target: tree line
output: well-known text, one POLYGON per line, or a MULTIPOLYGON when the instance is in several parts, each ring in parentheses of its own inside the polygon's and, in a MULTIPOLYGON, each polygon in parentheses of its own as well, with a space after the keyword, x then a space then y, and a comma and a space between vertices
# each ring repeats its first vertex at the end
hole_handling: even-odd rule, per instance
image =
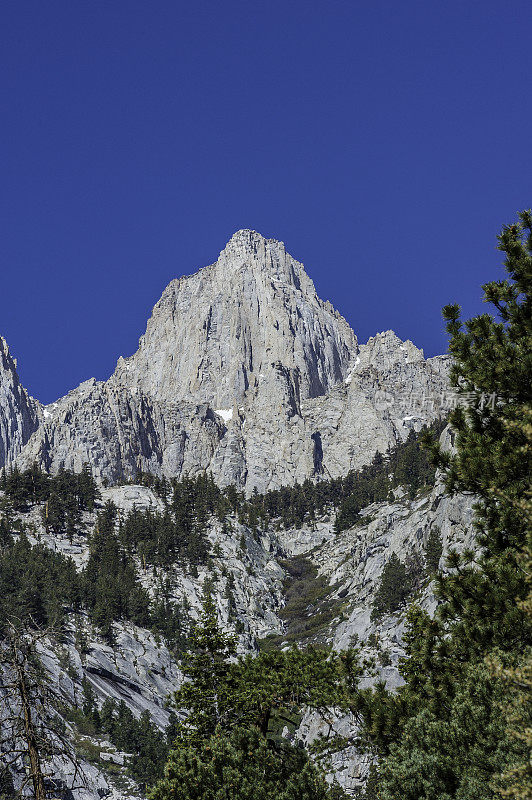
POLYGON ((261 493, 255 492, 248 498, 234 486, 218 488, 210 475, 180 480, 170 480, 139 472, 133 481, 150 487, 166 504, 170 495, 173 503, 181 503, 189 496, 198 507, 198 491, 202 497, 204 508, 222 520, 229 514, 238 514, 239 520, 254 530, 278 526, 286 529, 311 524, 326 511, 337 511, 336 528, 339 532, 361 521, 358 512, 372 503, 393 499, 393 490, 400 486, 404 487, 409 497, 413 499, 419 490, 433 486, 436 469, 427 452, 421 446, 422 437, 427 429, 433 436, 439 436, 447 423, 443 418, 435 421, 421 432, 410 431, 406 440, 398 443, 384 454, 378 452, 370 464, 338 478, 322 478, 316 481, 308 479, 301 483, 261 493))

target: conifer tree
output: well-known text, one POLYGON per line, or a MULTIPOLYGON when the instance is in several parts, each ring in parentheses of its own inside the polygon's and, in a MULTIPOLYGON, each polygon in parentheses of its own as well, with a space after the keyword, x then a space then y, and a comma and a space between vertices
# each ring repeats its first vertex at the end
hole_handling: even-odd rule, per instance
POLYGON ((443 551, 443 544, 440 529, 436 526, 432 526, 428 535, 425 550, 425 560, 429 571, 432 575, 438 571, 440 559, 443 551))
POLYGON ((449 417, 455 433, 455 451, 451 453, 428 441, 437 464, 445 471, 448 491, 473 493, 477 498, 475 522, 478 548, 448 557, 449 574, 436 576, 436 588, 441 604, 434 620, 418 611, 411 612, 406 638, 407 658, 401 669, 407 684, 393 697, 380 690, 366 697, 366 732, 380 753, 379 796, 384 800, 437 800, 492 800, 498 793, 523 800, 532 796, 529 756, 530 738, 515 730, 516 719, 526 723, 531 719, 530 704, 522 698, 523 687, 529 687, 532 622, 529 605, 530 579, 525 563, 530 541, 530 517, 525 508, 529 501, 532 454, 529 431, 532 397, 532 213, 522 212, 519 223, 504 228, 498 243, 504 254, 508 279, 484 285, 485 300, 494 304, 499 318, 484 314, 462 324, 457 305, 444 308, 450 339, 450 352, 453 357, 451 381, 463 403, 449 417))
POLYGON ((158 800, 225 797, 239 799, 257 797, 301 798, 331 800, 342 795, 327 787, 317 769, 311 765, 303 751, 294 749, 279 735, 286 725, 295 729, 305 707, 325 708, 333 707, 351 710, 351 700, 360 672, 355 652, 350 651, 337 655, 323 649, 313 648, 266 652, 235 660, 235 638, 223 633, 219 627, 212 595, 206 593, 201 618, 191 634, 191 651, 182 659, 181 666, 187 680, 174 695, 174 706, 177 712, 187 716, 174 727, 175 740, 165 771, 165 779, 158 784, 152 796, 158 800), (218 752, 228 768, 221 769, 222 762, 213 757, 218 752))
POLYGON ((227 706, 227 678, 230 666, 229 659, 236 654, 236 638, 223 632, 218 623, 215 605, 211 595, 207 594, 204 598, 200 622, 192 628, 190 639, 190 651, 184 655, 180 665, 186 681, 174 696, 174 705, 180 709, 186 709, 187 717, 178 728, 178 737, 186 741, 195 742, 208 738, 220 723, 222 712, 227 706))
POLYGON ((411 581, 405 565, 394 552, 391 557, 384 567, 381 577, 379 587, 375 596, 373 613, 373 617, 386 613, 397 611, 407 598, 411 590, 411 581))
POLYGON ((282 751, 272 749, 256 729, 238 728, 228 734, 218 732, 197 747, 188 747, 171 751, 164 777, 150 794, 151 800, 338 800, 347 796, 337 787, 330 787, 316 766, 311 763, 303 750, 286 744, 282 751))
POLYGON ((44 668, 39 654, 42 643, 55 635, 52 628, 38 629, 33 623, 29 625, 14 618, 3 622, 3 636, 0 642, 0 716, 2 723, 0 734, 0 780, 7 787, 12 786, 11 774, 19 774, 19 796, 43 800, 57 797, 58 791, 67 788, 56 784, 54 775, 51 771, 52 759, 58 757, 70 765, 70 785, 67 790, 71 794, 73 790, 85 788, 85 778, 71 744, 65 735, 61 719, 57 710, 63 701, 60 691, 54 686, 44 668))

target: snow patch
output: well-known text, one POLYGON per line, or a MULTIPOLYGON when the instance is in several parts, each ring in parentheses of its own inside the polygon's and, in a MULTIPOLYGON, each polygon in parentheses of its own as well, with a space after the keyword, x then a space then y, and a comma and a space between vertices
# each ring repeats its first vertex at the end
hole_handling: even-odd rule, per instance
POLYGON ((226 423, 231 420, 232 420, 233 416, 233 410, 232 408, 230 409, 221 409, 215 410, 215 413, 221 417, 224 421, 226 423))
POLYGON ((354 369, 360 364, 360 358, 361 357, 357 356, 353 369, 349 374, 345 380, 345 384, 350 384, 352 381, 354 369))
POLYGON ((48 406, 43 409, 43 414, 45 418, 48 418, 52 416, 52 412, 57 406, 57 402, 55 402, 48 405, 48 406))

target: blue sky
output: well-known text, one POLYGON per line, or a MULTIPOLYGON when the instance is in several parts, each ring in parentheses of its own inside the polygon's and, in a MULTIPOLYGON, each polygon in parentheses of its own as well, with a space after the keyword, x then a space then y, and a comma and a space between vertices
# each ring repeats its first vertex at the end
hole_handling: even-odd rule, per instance
POLYGON ((480 284, 502 275, 495 234, 523 208, 532 205, 532 111, 530 100, 532 5, 528 2, 431 2, 357 2, 167 2, 48 0, 3 2, 0 38, 2 231, 1 242, 0 328, 18 359, 22 381, 36 397, 48 403, 89 377, 108 378, 119 356, 133 353, 151 309, 169 280, 212 262, 235 230, 246 227, 285 241, 290 252, 305 264, 322 298, 330 300, 347 318, 361 340, 389 327, 433 355, 447 349, 440 311, 445 302, 459 301, 468 317, 482 310, 480 284))

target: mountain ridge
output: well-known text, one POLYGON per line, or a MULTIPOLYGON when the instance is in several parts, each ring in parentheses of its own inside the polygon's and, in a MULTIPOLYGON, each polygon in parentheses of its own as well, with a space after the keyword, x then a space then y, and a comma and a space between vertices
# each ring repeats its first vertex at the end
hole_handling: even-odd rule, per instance
MULTIPOLYGON (((0 466, 37 464, 54 473, 63 468, 78 470, 87 462, 98 479, 113 482, 143 470, 170 477, 209 471, 221 486, 233 483, 250 494, 324 475, 341 475, 370 461, 377 450, 384 451, 442 413, 441 401, 447 389, 448 358, 427 359, 410 341, 402 342, 391 330, 377 335, 361 346, 347 321, 326 301, 321 300, 303 265, 288 253, 283 243, 246 228, 233 235, 215 263, 170 282, 154 307, 136 352, 127 358, 119 357, 116 369, 107 381, 89 380, 45 408, 17 390, 4 391, 2 413, 12 433, 5 436, 0 466), (425 407, 415 396, 416 392, 426 400, 425 407)), ((14 364, 4 367, 4 385, 19 386, 14 364)))

